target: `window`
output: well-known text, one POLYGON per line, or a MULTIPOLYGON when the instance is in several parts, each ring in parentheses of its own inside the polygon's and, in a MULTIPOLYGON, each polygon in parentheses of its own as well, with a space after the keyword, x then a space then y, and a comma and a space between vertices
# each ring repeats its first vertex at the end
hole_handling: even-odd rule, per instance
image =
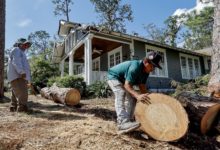
POLYGON ((201 75, 200 63, 199 62, 199 57, 187 55, 185 54, 180 54, 180 58, 181 70, 182 78, 185 79, 193 79, 198 76, 201 75))
POLYGON ((186 58, 185 57, 181 57, 181 66, 182 78, 187 78, 187 69, 186 58))
POLYGON ((73 35, 74 34, 70 33, 65 40, 65 52, 68 53, 71 49, 72 51, 73 45, 73 35))
POLYGON ((108 53, 108 67, 110 68, 122 62, 122 47, 119 47, 113 50, 108 53))
POLYGON ((168 77, 167 61, 166 58, 166 50, 164 49, 152 46, 147 45, 145 46, 146 52, 147 53, 151 51, 155 51, 159 53, 162 57, 162 59, 160 63, 160 64, 162 68, 162 69, 157 68, 156 67, 154 71, 150 73, 150 76, 159 77, 168 77))
POLYGON ((82 74, 84 71, 84 64, 82 63, 74 63, 74 75, 82 74))
POLYGON ((208 69, 211 70, 211 59, 208 59, 207 61, 208 69))
POLYGON ((92 69, 94 71, 100 71, 100 57, 97 58, 93 60, 92 69))

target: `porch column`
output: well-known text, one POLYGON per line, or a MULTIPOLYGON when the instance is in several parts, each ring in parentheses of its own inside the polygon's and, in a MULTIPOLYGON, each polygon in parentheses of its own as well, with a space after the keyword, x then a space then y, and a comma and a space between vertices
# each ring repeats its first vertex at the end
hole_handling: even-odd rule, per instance
POLYGON ((69 56, 69 74, 70 76, 73 75, 73 71, 74 67, 73 69, 74 64, 73 66, 74 60, 74 55, 72 51, 69 56))
POLYGON ((92 41, 91 43, 93 36, 92 34, 89 34, 86 39, 84 45, 85 45, 84 48, 84 52, 85 56, 84 54, 85 60, 84 58, 85 72, 85 80, 88 85, 92 84, 92 41))
POLYGON ((65 60, 62 60, 60 64, 61 76, 62 78, 64 75, 64 64, 65 60))
POLYGON ((132 41, 129 46, 130 48, 130 59, 131 61, 134 57, 134 40, 132 38, 132 41))

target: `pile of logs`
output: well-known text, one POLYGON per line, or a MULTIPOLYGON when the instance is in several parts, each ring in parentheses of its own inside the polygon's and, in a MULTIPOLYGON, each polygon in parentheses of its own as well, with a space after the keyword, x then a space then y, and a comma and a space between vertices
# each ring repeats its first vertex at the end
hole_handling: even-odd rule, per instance
POLYGON ((199 96, 198 95, 185 92, 183 92, 176 97, 176 99, 172 97, 163 94, 159 94, 155 93, 149 94, 151 104, 137 103, 135 111, 135 119, 141 123, 140 129, 153 138, 157 140, 164 141, 175 141, 184 136, 188 132, 192 132, 200 134, 207 134, 213 131, 216 133, 216 130, 220 131, 220 101, 211 99, 209 97, 199 96))
MULTIPOLYGON (((193 130, 195 132, 201 134, 206 134, 213 130, 220 132, 220 100, 215 99, 186 92, 181 92, 176 98, 166 95, 157 93, 153 93, 149 94, 151 104, 145 104, 141 102, 138 102, 135 109, 135 119, 142 124, 140 130, 144 131, 148 135, 153 138, 157 140, 164 141, 176 141, 182 137, 188 132, 193 130)), ((81 97, 79 91, 75 89, 71 88, 60 88, 53 86, 49 88, 45 88, 41 89, 41 96, 45 98, 50 99, 57 103, 60 103, 72 106, 78 104, 81 97)))
POLYGON ((213 130, 220 129, 220 122, 219 118, 220 114, 220 100, 208 97, 195 94, 188 92, 182 92, 176 97, 181 103, 184 107, 188 114, 190 122, 190 125, 191 129, 192 129, 203 134, 205 134, 209 132, 207 131, 213 130))

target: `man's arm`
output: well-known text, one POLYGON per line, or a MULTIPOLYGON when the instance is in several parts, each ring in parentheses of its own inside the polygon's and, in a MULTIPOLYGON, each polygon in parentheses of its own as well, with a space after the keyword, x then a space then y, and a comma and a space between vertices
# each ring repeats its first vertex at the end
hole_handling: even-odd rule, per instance
MULTIPOLYGON (((127 81, 125 81, 124 87, 135 99, 136 97, 136 100, 140 102, 140 101, 144 103, 150 104, 149 97, 148 98, 148 93, 139 94, 139 93, 134 90, 132 85, 127 81)), ((146 91, 146 88, 145 89, 146 91)))
POLYGON ((139 88, 141 93, 143 94, 147 93, 146 85, 144 84, 139 84, 139 88))
POLYGON ((138 95, 139 95, 138 92, 137 92, 134 90, 132 85, 126 80, 124 86, 124 87, 131 95, 137 99, 138 95))

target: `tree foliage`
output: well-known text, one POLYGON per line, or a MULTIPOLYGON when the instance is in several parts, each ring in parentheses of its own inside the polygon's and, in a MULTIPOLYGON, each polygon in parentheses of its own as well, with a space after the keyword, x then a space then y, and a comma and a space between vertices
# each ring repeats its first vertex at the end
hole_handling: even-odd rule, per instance
POLYGON ((145 26, 144 27, 144 28, 147 32, 147 38, 151 40, 159 42, 165 44, 165 38, 166 40, 165 33, 165 28, 160 28, 155 25, 156 24, 150 23, 152 24, 149 24, 145 26))
POLYGON ((184 48, 195 50, 201 49, 203 48, 212 46, 212 37, 214 18, 213 20, 214 11, 213 7, 208 7, 199 13, 199 14, 194 11, 187 16, 187 20, 185 24, 184 24, 185 26, 188 30, 183 34, 185 43, 184 46, 184 48))
POLYGON ((28 55, 31 56, 36 55, 40 55, 40 54, 45 56, 45 58, 47 58, 49 53, 52 52, 52 45, 49 39, 50 39, 50 35, 46 31, 40 30, 41 31, 37 31, 33 33, 29 33, 31 34, 28 37, 28 41, 29 39, 32 43, 32 45, 28 51, 28 55))
POLYGON ((213 19, 213 15, 214 11, 213 7, 207 7, 199 13, 195 12, 197 11, 192 11, 191 13, 187 14, 183 14, 179 16, 171 16, 167 18, 164 22, 165 28, 159 28, 154 25, 155 24, 150 24, 144 27, 146 29, 147 33, 147 37, 155 41, 157 41, 161 43, 165 43, 171 46, 176 46, 178 42, 182 39, 184 44, 183 47, 187 49, 194 50, 201 49, 206 47, 210 47, 212 45, 212 41, 213 19))
POLYGON ((168 20, 167 18, 164 23, 165 23, 166 27, 165 35, 166 39, 166 43, 171 46, 176 46, 177 35, 181 28, 181 24, 182 23, 178 22, 179 17, 177 16, 170 16, 169 18, 168 16, 168 20))
POLYGON ((182 23, 178 21, 179 17, 177 16, 169 16, 164 22, 165 27, 164 28, 160 28, 156 26, 156 25, 152 23, 145 26, 144 27, 144 28, 147 32, 147 38, 148 38, 155 41, 159 42, 163 44, 167 44, 171 46, 176 46, 178 35, 179 32, 181 28, 182 23))
POLYGON ((46 86, 49 78, 54 77, 59 75, 59 66, 52 64, 51 64, 49 60, 45 60, 42 56, 33 56, 30 62, 32 78, 32 82, 34 85, 39 87, 42 88, 46 86))
POLYGON ((69 21, 69 14, 71 11, 71 10, 70 6, 73 4, 73 0, 52 0, 52 3, 55 5, 54 14, 56 16, 60 15, 59 16, 63 15, 65 16, 67 21, 69 21))
POLYGON ((121 0, 90 0, 95 6, 95 11, 100 14, 100 25, 107 29, 111 31, 121 32, 124 33, 126 32, 125 25, 125 21, 133 21, 131 6, 132 5, 126 4, 122 5, 121 2, 121 0))

